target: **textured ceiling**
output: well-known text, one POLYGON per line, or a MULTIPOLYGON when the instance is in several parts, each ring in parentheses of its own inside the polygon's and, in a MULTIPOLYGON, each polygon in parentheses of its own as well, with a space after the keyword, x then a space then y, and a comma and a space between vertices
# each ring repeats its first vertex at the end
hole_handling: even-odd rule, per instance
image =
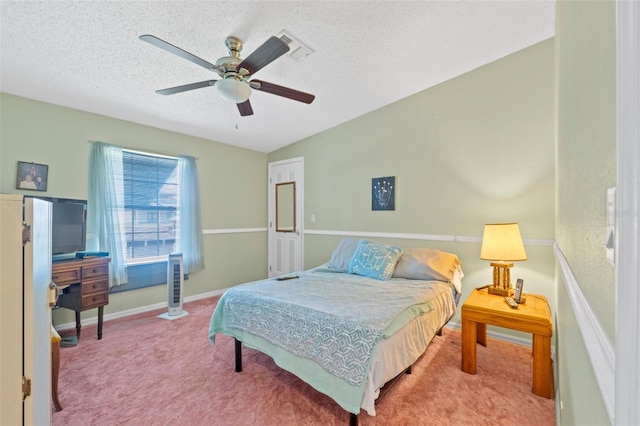
POLYGON ((173 2, 87 1, 0 1, 1 60, 0 91, 256 150, 269 152, 379 108, 543 40, 554 36, 555 1, 349 1, 334 2, 324 1, 177 1, 173 2), (213 86, 169 96, 157 95, 155 90, 219 77, 214 73, 138 39, 139 34, 152 34, 210 62, 228 54, 223 40, 230 34, 244 40, 243 58, 272 36, 284 29, 315 51, 300 63, 285 55, 256 73, 256 78, 317 95, 310 106, 256 90, 250 98, 255 115, 241 118, 236 107, 218 97, 213 86))

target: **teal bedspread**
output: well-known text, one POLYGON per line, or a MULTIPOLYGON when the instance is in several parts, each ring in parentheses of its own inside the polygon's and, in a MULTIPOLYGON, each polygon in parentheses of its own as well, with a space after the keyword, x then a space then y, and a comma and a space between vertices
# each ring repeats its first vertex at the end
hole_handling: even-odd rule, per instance
MULTIPOLYGON (((212 316, 209 331, 209 340, 214 343, 216 334, 221 332, 239 339, 257 342, 273 351, 279 352, 283 350, 294 356, 285 356, 290 360, 299 359, 308 366, 310 361, 322 367, 315 372, 323 370, 334 378, 318 377, 318 381, 344 382, 349 393, 355 392, 356 407, 341 403, 334 395, 330 395, 346 409, 357 413, 374 350, 381 339, 391 335, 415 317, 431 310, 430 300, 443 291, 449 291, 449 284, 436 281, 422 281, 399 279, 381 281, 350 274, 310 271, 297 273, 301 278, 284 281, 272 279, 245 284, 227 290, 220 299, 212 316), (257 340, 246 338, 257 335, 257 340)), ((323 385, 314 383, 315 377, 301 377, 321 392, 323 385)), ((301 369, 300 365, 290 368, 280 365, 286 369, 294 372, 301 369)))

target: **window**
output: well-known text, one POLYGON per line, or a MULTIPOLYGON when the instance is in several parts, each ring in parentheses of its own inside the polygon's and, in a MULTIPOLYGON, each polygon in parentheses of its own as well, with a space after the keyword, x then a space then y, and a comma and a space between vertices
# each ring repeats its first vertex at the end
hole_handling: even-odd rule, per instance
POLYGON ((197 272, 204 267, 200 205, 199 177, 195 157, 181 154, 178 158, 126 150, 119 146, 96 141, 92 143, 89 155, 89 176, 87 226, 87 241, 91 240, 90 249, 110 252, 110 292, 117 292, 166 283, 166 266, 168 254, 175 252, 182 253, 185 274, 197 272))
POLYGON ((123 227, 126 243, 126 264, 133 264, 158 260, 166 260, 168 254, 175 251, 175 246, 178 235, 177 211, 178 203, 178 159, 124 150, 122 154, 123 172, 124 198, 124 220, 123 227))

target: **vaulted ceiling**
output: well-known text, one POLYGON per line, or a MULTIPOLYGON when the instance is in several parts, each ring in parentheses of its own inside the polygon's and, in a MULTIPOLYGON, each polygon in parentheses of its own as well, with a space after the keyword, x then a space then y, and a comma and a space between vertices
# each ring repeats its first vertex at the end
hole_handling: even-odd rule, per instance
POLYGON ((264 152, 269 152, 382 107, 546 39, 554 35, 555 1, 533 0, 492 1, 168 1, 4 1, 0 2, 1 46, 0 91, 264 152), (218 78, 217 74, 139 39, 140 35, 151 34, 210 62, 229 54, 224 39, 233 35, 245 43, 240 55, 244 59, 270 37, 284 31, 310 50, 302 60, 286 53, 256 73, 258 79, 314 94, 317 98, 309 105, 254 89, 250 99, 255 114, 241 118, 237 106, 219 97, 213 86, 162 97, 155 90, 218 78))

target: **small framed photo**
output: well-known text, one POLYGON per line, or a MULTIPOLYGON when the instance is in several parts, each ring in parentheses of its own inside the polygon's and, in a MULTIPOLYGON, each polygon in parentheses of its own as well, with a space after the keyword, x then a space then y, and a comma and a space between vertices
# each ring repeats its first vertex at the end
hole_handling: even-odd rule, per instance
POLYGON ((17 172, 16 189, 23 189, 39 191, 47 191, 48 173, 48 165, 38 164, 31 162, 26 162, 18 161, 17 168, 17 172))

